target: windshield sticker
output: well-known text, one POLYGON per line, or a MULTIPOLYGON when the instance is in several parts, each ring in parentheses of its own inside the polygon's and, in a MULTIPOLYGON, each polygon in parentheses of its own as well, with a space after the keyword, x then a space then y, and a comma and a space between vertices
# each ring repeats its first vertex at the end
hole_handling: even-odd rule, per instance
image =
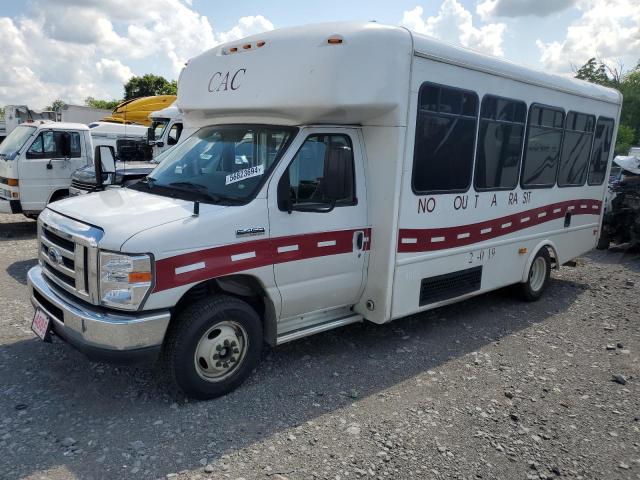
POLYGON ((241 170, 226 176, 226 180, 225 185, 227 185, 249 178, 263 175, 264 171, 264 165, 257 166, 241 170))

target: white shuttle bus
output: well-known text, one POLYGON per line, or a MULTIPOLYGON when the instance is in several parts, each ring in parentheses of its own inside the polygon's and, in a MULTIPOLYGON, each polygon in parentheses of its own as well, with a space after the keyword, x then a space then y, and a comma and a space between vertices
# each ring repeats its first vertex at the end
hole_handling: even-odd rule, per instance
POLYGON ((160 357, 170 378, 188 395, 210 399, 237 387, 257 365, 263 344, 276 345, 364 319, 380 324, 517 283, 527 301, 539 298, 548 283, 550 270, 594 248, 599 235, 605 186, 622 99, 614 90, 529 69, 390 26, 373 23, 335 23, 276 30, 216 47, 190 60, 180 76, 178 101, 186 121, 198 130, 174 148, 148 178, 131 186, 56 202, 39 216, 39 263, 28 274, 35 315, 32 328, 43 339, 58 336, 92 357, 124 362, 160 357))

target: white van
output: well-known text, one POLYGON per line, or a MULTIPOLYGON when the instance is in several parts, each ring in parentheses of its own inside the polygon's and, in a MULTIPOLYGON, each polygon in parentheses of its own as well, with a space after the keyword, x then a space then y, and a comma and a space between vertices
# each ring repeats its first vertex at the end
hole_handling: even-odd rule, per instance
POLYGON ((190 61, 180 76, 178 101, 187 121, 199 130, 174 148, 144 182, 52 204, 39 217, 39 264, 27 274, 35 313, 33 329, 44 340, 55 334, 93 357, 124 361, 160 357, 169 375, 184 392, 199 398, 213 398, 238 386, 258 364, 263 343, 275 345, 361 320, 383 323, 516 283, 527 300, 540 299, 552 269, 594 248, 600 227, 605 186, 621 103, 619 92, 592 84, 534 71, 394 27, 371 23, 335 23, 277 30, 215 47, 190 61))
POLYGON ((45 208, 47 204, 68 196, 71 175, 76 169, 92 164, 93 146, 88 127, 82 124, 42 121, 19 124, 0 145, 0 213, 22 213, 28 216, 34 217, 45 208))
POLYGON ((149 127, 148 139, 150 144, 153 148, 153 157, 155 157, 178 143, 183 134, 184 124, 182 114, 175 102, 171 106, 155 112, 152 112, 149 116, 153 124, 149 127))

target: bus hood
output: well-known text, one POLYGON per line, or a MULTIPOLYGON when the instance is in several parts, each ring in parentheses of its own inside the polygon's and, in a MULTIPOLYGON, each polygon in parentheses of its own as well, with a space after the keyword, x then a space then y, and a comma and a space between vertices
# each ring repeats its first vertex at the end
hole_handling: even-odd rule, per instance
MULTIPOLYGON (((52 203, 47 208, 63 215, 94 226, 103 230, 104 234, 99 246, 104 249, 119 250, 128 239, 140 232, 165 224, 185 219, 191 217, 193 213, 194 202, 190 201, 165 197, 149 193, 137 191, 125 188, 117 188, 91 194, 74 197, 52 203)), ((201 209, 202 213, 210 213, 214 211, 225 210, 224 206, 202 204, 201 209)))

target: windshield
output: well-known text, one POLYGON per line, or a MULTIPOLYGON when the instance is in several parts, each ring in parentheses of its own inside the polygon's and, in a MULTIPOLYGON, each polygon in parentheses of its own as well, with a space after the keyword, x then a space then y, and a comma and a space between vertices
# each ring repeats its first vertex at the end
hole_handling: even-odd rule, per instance
POLYGON ((0 156, 5 157, 9 156, 20 149, 31 135, 35 132, 36 128, 32 126, 20 125, 13 130, 0 145, 0 156))
POLYGON ((169 122, 169 119, 159 118, 155 118, 157 119, 154 119, 151 126, 153 130, 154 134, 154 139, 160 139, 169 122))
POLYGON ((178 197, 180 192, 200 195, 204 201, 216 202, 222 199, 242 200, 251 197, 273 166, 282 155, 296 132, 296 128, 258 125, 228 125, 203 128, 169 151, 155 170, 149 175, 146 187, 159 194, 168 194, 178 197))

